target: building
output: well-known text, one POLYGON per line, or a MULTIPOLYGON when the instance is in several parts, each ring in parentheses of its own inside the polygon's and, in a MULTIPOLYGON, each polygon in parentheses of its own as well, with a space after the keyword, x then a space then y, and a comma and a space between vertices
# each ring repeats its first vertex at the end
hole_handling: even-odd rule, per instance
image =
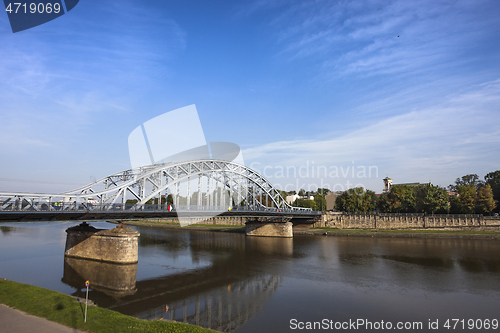
POLYGON ((286 202, 291 205, 298 199, 310 200, 314 200, 314 196, 300 196, 296 194, 292 195, 290 195, 285 198, 286 202))
POLYGON ((383 179, 384 183, 384 188, 383 193, 389 193, 391 188, 392 188, 393 184, 393 180, 391 178, 387 177, 383 179))
POLYGON ((288 204, 291 205, 299 198, 300 198, 300 196, 296 194, 292 195, 290 195, 285 198, 287 199, 285 199, 288 204))
POLYGON ((337 195, 337 193, 333 192, 329 192, 329 193, 325 195, 326 205, 326 209, 329 210, 329 211, 334 209, 335 207, 335 203, 337 195))
MULTIPOLYGON (((420 185, 421 184, 417 182, 413 183, 409 183, 393 184, 393 180, 391 178, 387 177, 383 179, 384 183, 384 188, 383 193, 386 194, 390 193, 391 189, 395 186, 401 185, 415 187, 420 185)), ((430 185, 430 182, 429 183, 430 185)))

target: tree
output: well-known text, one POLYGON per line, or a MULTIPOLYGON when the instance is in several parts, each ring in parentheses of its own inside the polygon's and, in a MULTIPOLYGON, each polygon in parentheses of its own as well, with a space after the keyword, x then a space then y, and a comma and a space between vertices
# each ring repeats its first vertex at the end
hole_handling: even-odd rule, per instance
POLYGON ((173 198, 172 194, 169 194, 167 197, 166 201, 168 205, 172 205, 173 203, 173 198))
POLYGON ((321 194, 325 195, 329 193, 331 191, 327 188, 318 188, 316 192, 317 194, 321 194))
POLYGON ((435 186, 431 184, 419 185, 415 190, 416 208, 417 212, 433 213, 437 212, 444 213, 448 211, 449 207, 449 197, 446 189, 435 186))
POLYGON ((314 199, 316 206, 316 210, 321 211, 325 211, 326 209, 326 202, 325 195, 323 194, 317 194, 314 198, 314 199))
POLYGON ((306 193, 304 189, 300 189, 298 195, 301 196, 305 196, 306 194, 306 193))
POLYGON ((476 202, 476 211, 479 213, 489 213, 496 207, 496 203, 493 197, 493 192, 491 186, 488 184, 479 189, 477 193, 476 202))
POLYGON ((480 188, 480 187, 484 185, 483 181, 479 180, 479 176, 476 174, 469 174, 467 175, 460 177, 462 178, 457 178, 455 181, 455 185, 450 185, 448 186, 451 191, 456 192, 458 186, 471 186, 475 188, 476 190, 480 188))
POLYGON ((362 187, 350 189, 340 194, 336 199, 335 206, 337 210, 351 212, 369 212, 375 209, 377 197, 373 191, 365 191, 362 187))
POLYGON ((335 204, 335 209, 339 211, 346 211, 345 206, 346 208, 346 200, 347 192, 342 192, 341 194, 336 197, 335 204))
POLYGON ((396 185, 392 187, 391 191, 388 195, 389 203, 389 211, 396 213, 407 213, 414 212, 416 203, 415 192, 415 188, 411 186, 403 185, 396 185))
POLYGON ((484 178, 486 183, 491 186, 493 194, 493 198, 497 201, 497 209, 500 209, 500 170, 496 170, 498 171, 491 172, 487 174, 484 178))
POLYGON ((294 202, 294 206, 299 207, 310 208, 313 210, 317 210, 316 203, 314 200, 304 199, 298 199, 294 202))
POLYGON ((281 197, 282 197, 285 201, 288 195, 287 192, 279 190, 278 191, 281 197))
POLYGON ((367 212, 374 212, 377 206, 378 198, 374 191, 368 190, 367 189, 364 195, 364 211, 367 212))
POLYGON ((475 212, 476 191, 475 187, 471 186, 464 186, 460 185, 456 187, 456 194, 450 199, 451 207, 450 209, 452 213, 467 214, 471 214, 475 212))
POLYGON ((381 194, 377 201, 377 205, 376 206, 378 211, 384 213, 391 212, 390 204, 390 200, 389 199, 388 194, 384 193, 382 194, 381 194))
POLYGON ((461 206, 459 198, 456 194, 457 193, 452 193, 449 195, 450 207, 449 213, 456 214, 460 214, 461 212, 461 206))

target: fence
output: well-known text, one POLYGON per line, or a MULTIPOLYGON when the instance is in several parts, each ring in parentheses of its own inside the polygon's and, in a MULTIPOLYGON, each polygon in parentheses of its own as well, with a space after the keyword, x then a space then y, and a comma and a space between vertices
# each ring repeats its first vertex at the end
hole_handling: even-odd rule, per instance
POLYGON ((322 221, 315 224, 315 226, 328 227, 334 227, 344 229, 417 229, 440 228, 466 228, 489 227, 500 227, 500 219, 485 219, 482 215, 472 214, 453 215, 443 214, 371 214, 338 214, 327 213, 322 216, 322 221))

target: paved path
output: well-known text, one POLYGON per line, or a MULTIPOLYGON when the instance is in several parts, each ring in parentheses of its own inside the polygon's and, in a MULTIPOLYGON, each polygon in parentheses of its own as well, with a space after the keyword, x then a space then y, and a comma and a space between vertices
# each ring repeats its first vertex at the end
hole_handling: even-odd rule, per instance
POLYGON ((76 330, 48 320, 44 318, 40 318, 15 309, 10 308, 6 305, 0 304, 0 333, 34 333, 32 332, 40 333, 83 333, 82 331, 76 330))

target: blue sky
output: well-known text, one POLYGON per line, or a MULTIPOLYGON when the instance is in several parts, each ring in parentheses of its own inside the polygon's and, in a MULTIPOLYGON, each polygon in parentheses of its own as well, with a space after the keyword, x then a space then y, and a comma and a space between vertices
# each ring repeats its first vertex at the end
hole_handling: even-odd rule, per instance
POLYGON ((147 1, 100 1, 82 0, 71 12, 43 25, 13 35, 6 14, 0 14, 0 191, 58 192, 67 190, 130 167, 127 139, 131 131, 144 122, 165 112, 196 103, 207 141, 225 141, 237 143, 242 147, 246 164, 262 172, 276 185, 290 189, 326 184, 339 190, 358 184, 380 193, 386 174, 396 182, 429 182, 443 186, 468 173, 485 174, 500 168, 500 1, 147 1), (371 166, 378 170, 369 177, 358 172, 371 166), (293 176, 302 168, 301 176, 293 176))

